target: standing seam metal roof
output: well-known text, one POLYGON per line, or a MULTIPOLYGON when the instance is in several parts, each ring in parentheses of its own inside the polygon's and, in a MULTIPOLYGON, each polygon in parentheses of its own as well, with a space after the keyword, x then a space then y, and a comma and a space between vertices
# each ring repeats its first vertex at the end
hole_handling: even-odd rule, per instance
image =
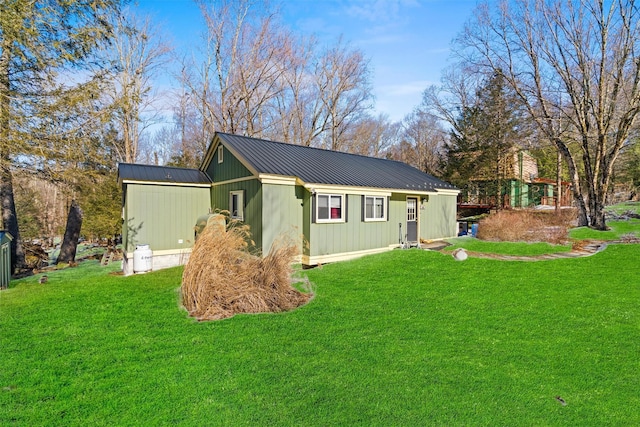
POLYGON ((127 180, 145 182, 160 182, 173 183, 196 184, 207 184, 211 183, 210 178, 203 172, 197 169, 182 168, 161 166, 124 163, 119 163, 118 168, 118 177, 120 181, 127 180))
POLYGON ((297 177, 308 184, 321 184, 366 187, 386 189, 405 189, 409 191, 434 191, 438 189, 457 190, 455 186, 432 176, 402 162, 328 150, 223 133, 216 133, 222 143, 243 157, 252 169, 260 173, 297 177))

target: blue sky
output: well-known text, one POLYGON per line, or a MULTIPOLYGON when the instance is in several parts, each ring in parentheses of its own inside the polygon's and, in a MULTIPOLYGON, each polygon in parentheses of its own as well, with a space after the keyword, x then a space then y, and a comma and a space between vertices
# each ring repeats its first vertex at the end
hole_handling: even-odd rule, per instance
MULTIPOLYGON (((437 83, 450 55, 450 42, 461 30, 477 4, 477 0, 283 0, 280 4, 284 22, 295 31, 308 35, 313 34, 322 42, 334 43, 340 35, 351 46, 362 50, 370 61, 377 112, 388 114, 392 120, 400 120, 420 103, 422 91, 429 85, 437 83)), ((141 12, 150 14, 176 49, 188 52, 200 39, 202 24, 198 7, 190 0, 138 0, 141 12)))

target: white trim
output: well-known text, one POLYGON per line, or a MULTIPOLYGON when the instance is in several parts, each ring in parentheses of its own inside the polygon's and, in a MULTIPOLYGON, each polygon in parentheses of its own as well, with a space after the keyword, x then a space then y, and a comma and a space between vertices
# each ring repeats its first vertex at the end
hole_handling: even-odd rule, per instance
POLYGON ((224 146, 221 144, 219 144, 217 148, 217 153, 218 157, 217 162, 219 164, 223 163, 224 159, 224 146))
POLYGON ((125 184, 152 185, 171 186, 192 187, 211 188, 212 184, 210 183, 190 183, 168 182, 146 181, 131 180, 127 179, 122 181, 122 183, 125 184))
POLYGON ((346 215, 346 194, 338 193, 316 193, 315 210, 315 223, 323 224, 324 223, 345 223, 346 215), (328 212, 329 218, 325 219, 321 219, 318 214, 319 208, 319 203, 318 198, 321 196, 328 196, 328 212), (340 197, 341 202, 340 207, 341 216, 339 219, 335 219, 331 218, 331 197, 340 197))
POLYGON ((302 255, 302 263, 305 265, 315 265, 333 262, 344 261, 353 259, 368 255, 383 253, 394 249, 400 247, 400 245, 390 245, 386 247, 342 253, 311 256, 307 255, 302 255))
MULTIPOLYGON (((177 250, 175 249, 167 250, 153 251, 152 266, 152 271, 154 271, 186 264, 187 263, 192 252, 191 247, 177 250)), ((122 270, 125 275, 129 275, 134 274, 133 269, 133 252, 125 252, 123 257, 122 264, 122 270)))
POLYGON ((215 151, 220 143, 220 140, 214 135, 211 140, 198 169, 204 172, 210 164, 213 158, 215 151))
POLYGON ((215 187, 217 186, 241 182, 258 179, 256 176, 247 176, 249 177, 245 177, 228 180, 225 181, 215 182, 211 184, 211 187, 215 187))
POLYGON ((291 176, 286 176, 267 174, 260 174, 258 177, 262 184, 267 184, 286 185, 295 186, 298 182, 298 178, 291 176))
POLYGON ((437 192, 437 194, 442 195, 455 195, 457 196, 460 192, 460 190, 446 189, 438 189, 437 192))
POLYGON ((364 213, 364 222, 386 222, 388 217, 388 197, 383 195, 364 195, 364 206, 362 206, 364 213), (380 218, 375 218, 375 199, 383 199, 383 216, 380 218), (374 218, 367 218, 366 205, 366 198, 373 198, 374 200, 373 208, 374 218))
POLYGON ((338 185, 316 184, 311 184, 301 183, 305 188, 312 193, 335 194, 345 194, 368 195, 391 196, 392 192, 385 189, 378 189, 366 187, 342 186, 338 185))
MULTIPOLYGON (((192 249, 193 248, 184 248, 180 249, 158 250, 152 250, 153 257, 154 256, 179 255, 184 254, 191 253, 192 249)), ((134 252, 127 252, 126 254, 127 258, 133 258, 134 254, 134 252)))
POLYGON ((415 211, 416 233, 416 240, 409 240, 412 242, 416 241, 419 242, 420 240, 420 206, 421 202, 420 197, 413 195, 406 195, 405 210, 405 236, 408 242, 408 225, 409 221, 408 216, 408 200, 411 199, 416 200, 415 211))
POLYGON ((226 148, 236 159, 238 161, 248 170, 256 177, 260 174, 247 162, 246 161, 244 156, 240 156, 232 147, 226 146, 225 145, 226 148))

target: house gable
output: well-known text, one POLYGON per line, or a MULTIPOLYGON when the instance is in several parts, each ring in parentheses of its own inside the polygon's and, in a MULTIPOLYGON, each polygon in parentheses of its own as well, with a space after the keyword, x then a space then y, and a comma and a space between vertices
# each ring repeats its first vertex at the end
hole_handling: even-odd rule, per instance
POLYGON ((248 165, 244 162, 242 158, 225 146, 220 139, 216 136, 208 150, 200 170, 207 174, 215 184, 228 181, 256 177, 255 171, 249 169, 248 165))

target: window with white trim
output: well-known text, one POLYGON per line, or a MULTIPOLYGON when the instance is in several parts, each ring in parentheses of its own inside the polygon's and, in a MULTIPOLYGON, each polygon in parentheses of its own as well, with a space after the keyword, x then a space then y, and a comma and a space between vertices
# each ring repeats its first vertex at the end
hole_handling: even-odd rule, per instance
POLYGON ((344 222, 344 195, 338 194, 316 194, 316 222, 344 222))
POLYGON ((364 196, 364 217, 365 221, 386 221, 387 213, 387 198, 383 196, 364 196))
POLYGON ((244 193, 241 189, 240 191, 232 191, 228 194, 230 195, 229 200, 229 211, 231 215, 231 218, 241 221, 245 220, 244 219, 244 193))
POLYGON ((218 154, 218 163, 223 163, 224 146, 220 145, 217 150, 218 154))

